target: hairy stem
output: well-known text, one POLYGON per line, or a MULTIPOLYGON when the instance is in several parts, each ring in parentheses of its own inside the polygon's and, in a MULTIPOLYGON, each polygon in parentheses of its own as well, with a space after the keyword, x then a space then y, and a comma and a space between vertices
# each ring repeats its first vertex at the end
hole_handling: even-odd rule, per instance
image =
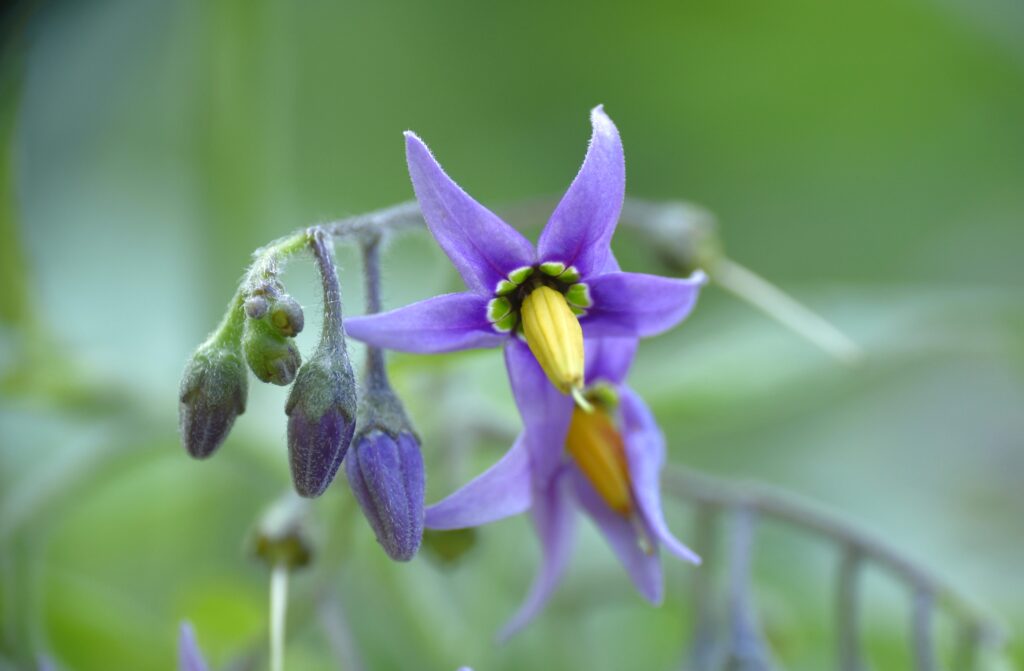
MULTIPOLYGON (((380 235, 376 232, 364 234, 361 240, 361 245, 366 298, 365 314, 375 314, 381 312, 380 235)), ((368 345, 366 349, 366 371, 365 382, 368 392, 372 394, 374 390, 388 386, 386 372, 384 354, 380 348, 368 345)))
POLYGON ((320 228, 311 228, 308 237, 318 268, 322 284, 324 307, 324 313, 321 337, 322 347, 328 347, 336 352, 344 354, 346 349, 342 311, 341 292, 334 259, 333 249, 324 230, 320 228))

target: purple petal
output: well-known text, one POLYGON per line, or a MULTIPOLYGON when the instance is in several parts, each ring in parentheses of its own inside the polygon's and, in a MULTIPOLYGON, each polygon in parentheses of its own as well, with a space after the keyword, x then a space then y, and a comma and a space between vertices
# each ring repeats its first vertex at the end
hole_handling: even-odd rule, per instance
POLYGON ((570 397, 559 392, 550 382, 526 344, 517 339, 511 339, 505 349, 506 363, 514 396, 524 424, 524 435, 531 462, 531 470, 535 486, 548 480, 560 465, 573 409, 573 402, 570 397))
POLYGON ((580 504, 589 514, 603 534, 630 576, 636 588, 644 598, 654 604, 659 604, 663 597, 663 583, 660 559, 656 550, 650 553, 645 552, 640 545, 636 530, 631 520, 612 510, 603 500, 579 469, 574 466, 570 472, 575 493, 580 504))
POLYGON ((478 294, 466 292, 438 296, 383 313, 345 319, 345 330, 349 336, 375 346, 393 350, 417 353, 437 353, 496 346, 509 337, 495 331, 487 319, 486 309, 488 297, 478 294))
POLYGON ((706 281, 705 275, 698 270, 690 278, 682 279, 635 273, 608 273, 587 279, 593 304, 580 322, 587 338, 614 336, 648 337, 668 330, 684 319, 694 307, 701 287, 706 281))
POLYGON ((426 145, 411 131, 405 134, 408 167, 413 186, 424 218, 432 234, 456 267, 469 288, 492 293, 498 282, 516 268, 533 265, 535 258, 533 246, 522 235, 472 198, 450 179, 433 157, 426 145))
POLYGON ((701 563, 699 556, 683 544, 669 531, 663 515, 660 492, 660 473, 665 460, 665 449, 664 438, 650 410, 638 395, 625 385, 620 390, 620 407, 622 412, 624 444, 633 487, 633 493, 642 514, 650 530, 666 548, 681 559, 697 564, 701 563))
POLYGON ((625 190, 625 169, 622 145, 617 129, 600 105, 590 112, 593 131, 587 155, 578 174, 552 215, 538 241, 539 261, 558 261, 577 268, 584 277, 603 268, 610 252, 610 244, 622 207, 625 190))
POLYGON ((623 383, 627 376, 635 355, 639 339, 632 337, 607 337, 598 339, 589 339, 585 341, 585 356, 586 368, 585 377, 587 385, 602 381, 618 384, 623 383))
POLYGON ((531 502, 530 461, 523 434, 520 434, 511 448, 501 459, 486 471, 440 502, 428 507, 426 511, 426 527, 433 529, 455 529, 478 526, 527 511, 531 502))
POLYGON ((191 624, 187 622, 182 622, 180 626, 178 651, 179 661, 178 667, 179 671, 207 671, 208 667, 202 656, 198 646, 193 628, 191 624))
POLYGON ((521 629, 541 611, 551 597, 567 566, 573 542, 575 522, 571 502, 565 490, 565 478, 556 476, 551 478, 534 496, 533 515, 534 524, 541 543, 542 555, 541 568, 534 581, 529 594, 517 612, 506 624, 498 635, 499 641, 505 641, 521 629))

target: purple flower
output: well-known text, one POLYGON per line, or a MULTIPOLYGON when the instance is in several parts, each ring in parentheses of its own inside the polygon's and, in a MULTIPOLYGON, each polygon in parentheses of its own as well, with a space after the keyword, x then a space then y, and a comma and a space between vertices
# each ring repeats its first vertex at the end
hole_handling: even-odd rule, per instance
POLYGON ((179 633, 178 658, 178 667, 179 671, 207 671, 208 667, 197 644, 195 633, 192 625, 188 622, 181 622, 179 633))
POLYGON ((345 323, 348 335, 376 346, 408 352, 435 353, 501 345, 522 337, 554 387, 578 397, 583 384, 584 358, 583 337, 643 337, 660 333, 678 323, 691 310, 705 276, 698 272, 686 280, 620 271, 609 248, 624 198, 625 172, 622 144, 616 127, 600 106, 591 111, 593 134, 583 165, 540 236, 536 248, 518 232, 465 193, 441 168, 422 141, 411 132, 406 133, 407 162, 416 195, 429 229, 463 277, 469 291, 435 297, 389 312, 350 319, 345 323))
POLYGON ((530 510, 542 547, 542 564, 528 598, 500 634, 503 639, 518 631, 544 607, 565 570, 573 537, 574 507, 580 506, 598 526, 643 596, 655 604, 662 599, 662 572, 658 553, 661 546, 688 562, 699 563, 700 559, 669 532, 661 510, 659 476, 665 457, 665 441, 648 407, 624 382, 638 342, 635 338, 605 338, 587 341, 586 398, 594 408, 592 414, 573 406, 572 400, 555 390, 525 345, 514 341, 505 351, 515 397, 525 428, 507 454, 491 468, 442 501, 426 509, 426 526, 435 530, 476 526, 530 510))

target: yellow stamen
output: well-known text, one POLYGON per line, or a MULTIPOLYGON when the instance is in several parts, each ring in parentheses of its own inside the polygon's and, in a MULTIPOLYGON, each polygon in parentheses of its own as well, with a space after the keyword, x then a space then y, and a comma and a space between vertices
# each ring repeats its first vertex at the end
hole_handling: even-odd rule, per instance
POLYGON ((583 334, 578 320, 571 310, 564 296, 557 291, 545 285, 539 285, 529 293, 523 301, 521 311, 524 335, 531 351, 550 380, 561 391, 567 394, 582 388, 584 368, 583 334))
POLYGON ((622 438, 607 414, 600 409, 589 413, 577 408, 574 412, 566 440, 566 448, 580 469, 598 493, 611 509, 624 516, 631 516, 633 509, 633 503, 630 485, 630 476, 622 438))

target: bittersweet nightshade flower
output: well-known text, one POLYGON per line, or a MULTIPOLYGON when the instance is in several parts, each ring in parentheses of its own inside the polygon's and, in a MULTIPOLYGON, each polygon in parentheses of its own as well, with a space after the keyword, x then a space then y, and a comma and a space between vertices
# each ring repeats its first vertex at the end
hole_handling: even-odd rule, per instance
POLYGON ((179 397, 179 427, 184 445, 191 456, 201 460, 208 457, 220 446, 230 431, 237 416, 245 411, 248 384, 246 371, 241 352, 236 345, 214 341, 200 347, 188 362, 180 384, 179 397))
POLYGON ((663 588, 659 549, 662 545, 682 559, 699 564, 699 558, 668 531, 661 509, 659 475, 665 459, 665 441, 648 407, 624 382, 638 342, 635 338, 605 338, 587 341, 586 397, 594 412, 584 412, 553 387, 525 345, 513 342, 505 351, 515 397, 525 428, 507 454, 491 468, 441 502, 427 508, 426 525, 432 529, 450 529, 476 526, 530 510, 542 547, 543 558, 540 571, 524 604, 503 630, 503 638, 519 630, 543 608, 565 571, 571 549, 574 523, 573 507, 580 506, 601 530, 641 594, 652 603, 660 603, 663 588))
POLYGON ((584 366, 583 337, 645 337, 664 331, 680 321, 691 309, 704 278, 699 271, 686 280, 620 271, 609 248, 624 198, 625 176, 623 152, 618 130, 600 106, 591 111, 593 134, 584 163, 541 234, 535 249, 522 235, 468 195, 448 177, 418 136, 406 132, 407 159, 413 186, 428 227, 465 281, 469 291, 436 297, 388 312, 349 319, 345 328, 350 336, 377 346, 406 352, 433 353, 495 346, 523 338, 547 377, 558 390, 580 397, 584 366))

